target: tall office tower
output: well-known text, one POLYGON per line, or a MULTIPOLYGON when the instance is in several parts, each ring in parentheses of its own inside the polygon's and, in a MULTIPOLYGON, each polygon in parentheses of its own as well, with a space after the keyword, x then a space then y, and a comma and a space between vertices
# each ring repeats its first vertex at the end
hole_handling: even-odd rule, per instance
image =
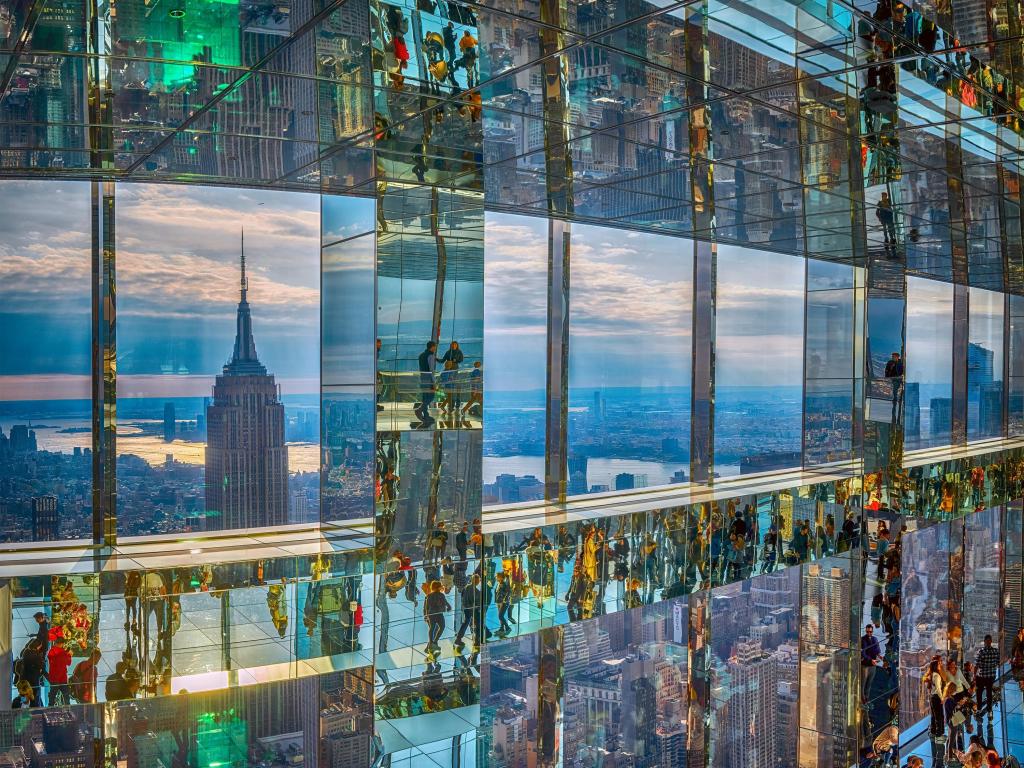
POLYGON ((1022 564, 1019 559, 1005 562, 1004 588, 1005 592, 1003 614, 1004 637, 1009 644, 1011 635, 1015 635, 1016 631, 1023 625, 1022 618, 1022 598, 1024 598, 1024 579, 1022 579, 1022 564))
POLYGON ((655 742, 657 765, 661 768, 687 768, 687 732, 686 723, 678 723, 668 727, 657 727, 655 734, 655 742))
POLYGON ((563 663, 566 673, 570 674, 584 671, 592 660, 587 636, 581 623, 573 623, 565 627, 563 637, 563 663))
POLYGON ((932 437, 944 437, 948 439, 952 423, 952 402, 950 398, 932 398, 930 401, 930 431, 932 437))
POLYGON ((742 636, 737 643, 734 655, 727 664, 730 681, 730 692, 725 727, 723 731, 727 739, 728 760, 727 765, 748 768, 773 768, 776 763, 777 720, 779 716, 778 695, 778 671, 775 657, 765 652, 760 644, 742 636))
POLYGON ((851 597, 850 592, 851 580, 839 567, 832 567, 826 574, 819 563, 807 565, 803 577, 803 587, 805 599, 801 620, 801 642, 827 648, 848 647, 850 640, 850 617, 851 597))
POLYGON ((642 656, 638 658, 632 658, 622 664, 619 685, 621 705, 620 723, 621 727, 622 747, 634 753, 637 768, 650 768, 655 765, 656 753, 654 734, 657 722, 657 694, 653 681, 654 664, 651 659, 642 656))
POLYGON ((60 519, 58 498, 54 495, 46 495, 31 498, 33 541, 51 541, 60 539, 60 519))
POLYGON ((817 655, 804 658, 801 662, 800 688, 801 716, 798 749, 798 765, 802 768, 813 768, 829 764, 828 759, 832 750, 832 735, 826 726, 830 720, 828 709, 831 696, 831 687, 828 681, 830 666, 827 657, 817 655))
POLYGON ((914 441, 920 438, 920 384, 916 382, 906 382, 904 389, 904 428, 905 440, 914 441))
POLYGON ((994 352, 976 343, 970 343, 968 347, 967 367, 969 390, 975 390, 980 386, 994 381, 994 352))
POLYGON ((989 382, 979 385, 979 404, 978 427, 982 436, 995 437, 1002 435, 1003 391, 1002 382, 989 382))
POLYGON ((29 425, 19 424, 11 426, 9 440, 9 450, 15 453, 31 453, 37 451, 37 439, 36 432, 29 425))
POLYGON ((586 494, 588 489, 587 478, 587 468, 588 460, 587 456, 570 456, 568 460, 569 481, 567 490, 569 495, 581 495, 586 494))
POLYGON ((213 401, 207 410, 208 441, 205 463, 205 495, 208 530, 265 527, 284 524, 288 518, 288 457, 284 439, 284 407, 280 400, 275 379, 257 357, 247 296, 247 283, 243 245, 236 337, 232 357, 217 377, 213 390, 213 401))
POLYGON ((636 487, 636 476, 630 473, 620 473, 615 476, 615 490, 628 490, 636 487))
POLYGON ((173 402, 167 401, 164 406, 163 425, 163 438, 165 442, 172 442, 176 434, 176 420, 175 407, 173 402))

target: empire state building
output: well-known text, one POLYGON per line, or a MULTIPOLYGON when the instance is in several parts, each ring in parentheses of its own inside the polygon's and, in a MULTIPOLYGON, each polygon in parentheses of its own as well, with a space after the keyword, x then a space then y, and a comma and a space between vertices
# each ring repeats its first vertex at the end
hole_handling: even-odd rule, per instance
POLYGON ((236 335, 232 357, 215 380, 212 402, 207 408, 208 443, 205 456, 205 497, 208 530, 265 527, 287 523, 288 456, 284 440, 285 415, 274 377, 258 359, 253 336, 250 309, 247 299, 244 244, 241 259, 240 299, 237 310, 236 335))

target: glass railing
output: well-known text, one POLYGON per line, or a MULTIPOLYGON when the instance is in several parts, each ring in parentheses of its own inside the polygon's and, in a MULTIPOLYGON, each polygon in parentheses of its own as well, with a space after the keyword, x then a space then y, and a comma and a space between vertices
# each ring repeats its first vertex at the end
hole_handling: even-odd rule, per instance
MULTIPOLYGON (((372 561, 368 547, 271 557, 274 548, 218 563, 194 546, 176 551, 170 541, 125 546, 126 555, 111 559, 102 570, 90 570, 91 558, 50 564, 57 575, 14 575, 3 586, 11 603, 10 643, 15 683, 28 683, 32 705, 58 706, 155 697, 173 693, 210 691, 357 668, 372 663, 372 619, 365 596, 372 592, 372 561), (174 567, 141 568, 131 554, 144 561, 178 561, 174 567)), ((16 685, 13 697, 26 693, 16 685)), ((294 548, 312 550, 307 543, 294 548)))
POLYGON ((848 472, 830 479, 808 474, 773 474, 722 483, 719 488, 689 488, 687 501, 665 488, 533 508, 542 516, 530 518, 528 504, 489 509, 463 536, 440 525, 387 539, 392 547, 372 547, 369 520, 351 526, 348 535, 299 527, 283 533, 248 531, 233 537, 148 537, 129 540, 104 556, 86 547, 54 548, 47 556, 48 575, 39 575, 38 551, 10 551, 0 570, 0 591, 10 604, 11 679, 28 683, 33 702, 46 706, 154 698, 182 691, 203 692, 376 666, 378 715, 385 718, 476 706, 481 645, 581 620, 664 601, 861 549, 875 552, 879 521, 902 517, 912 531, 1003 504, 1024 494, 1024 448, 997 439, 968 450, 933 449, 910 454, 899 477, 848 472), (438 696, 424 696, 421 683, 433 680, 438 696))

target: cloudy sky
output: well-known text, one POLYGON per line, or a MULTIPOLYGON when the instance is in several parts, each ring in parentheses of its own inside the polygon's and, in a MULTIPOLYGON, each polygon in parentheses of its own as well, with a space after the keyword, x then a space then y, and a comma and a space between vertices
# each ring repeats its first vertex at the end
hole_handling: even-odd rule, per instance
MULTIPOLYGON (((118 372, 122 396, 206 394, 209 380, 228 359, 233 344, 241 231, 244 226, 255 337, 259 356, 289 393, 316 391, 320 369, 320 199, 314 195, 184 186, 122 184, 117 189, 118 372)), ((4 214, 0 219, 0 382, 3 399, 88 397, 90 275, 89 184, 48 181, 0 183, 4 214)), ((577 224, 572 230, 571 381, 575 387, 676 386, 689 383, 692 252, 686 240, 577 224)), ((721 386, 799 384, 801 367, 803 263, 800 259, 721 245, 718 266, 717 378, 721 386)), ((537 218, 488 213, 486 230, 485 341, 489 386, 505 391, 544 388, 547 225, 537 218)), ((372 383, 373 240, 370 235, 332 247, 325 256, 326 374, 337 384, 372 383)), ((948 285, 912 278, 908 319, 908 369, 922 381, 948 382, 952 290, 948 285)), ((373 201, 344 199, 325 205, 325 243, 373 232, 373 201)), ((972 342, 1001 345, 1001 297, 972 289, 972 342)), ((415 290, 404 291, 406 317, 414 316, 415 290)), ((456 303, 476 304, 480 298, 464 292, 456 303)))
MULTIPOLYGON (((570 375, 573 387, 689 385, 692 245, 683 239, 578 224, 572 228, 571 327, 570 375)), ((771 269, 766 269, 764 254, 725 245, 719 248, 718 343, 719 382, 724 386, 799 384, 803 320, 803 262, 797 258, 772 256, 771 269)), ((486 350, 490 386, 501 389, 531 389, 544 387, 547 227, 542 219, 501 214, 487 214, 486 350)))
POLYGON ((0 224, 0 328, 0 389, 4 399, 30 399, 41 391, 45 397, 74 398, 88 397, 89 387, 87 377, 90 367, 90 266, 91 234, 89 224, 89 184, 49 181, 45 182, 4 182, 0 185, 1 209, 0 224))
MULTIPOLYGON (((320 203, 315 195, 180 186, 123 184, 117 187, 117 333, 120 395, 188 395, 208 392, 208 377, 216 374, 231 355, 239 290, 239 258, 243 226, 257 354, 289 392, 317 391, 319 367, 320 203), (152 377, 171 372, 175 379, 155 383, 152 377)), ((69 396, 89 370, 89 184, 46 181, 5 183, 0 188, 5 210, 0 248, 3 278, 0 283, 4 327, 13 330, 0 341, 0 375, 30 375, 34 396, 69 396)), ((13 399, 18 395, 7 385, 5 395, 13 399)))

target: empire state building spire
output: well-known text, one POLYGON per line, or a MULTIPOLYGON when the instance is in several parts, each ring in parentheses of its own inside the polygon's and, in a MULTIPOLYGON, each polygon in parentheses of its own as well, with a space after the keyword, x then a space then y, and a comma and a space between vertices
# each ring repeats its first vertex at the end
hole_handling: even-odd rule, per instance
POLYGON ((242 232, 240 266, 240 298, 237 310, 236 327, 236 337, 231 360, 224 366, 224 374, 229 375, 266 375, 266 368, 258 361, 252 329, 252 325, 250 309, 247 299, 247 289, 246 264, 244 250, 244 228, 242 232))
POLYGON ((285 412, 274 377, 258 360, 253 339, 243 239, 243 248, 240 260, 240 295, 237 312, 236 337, 232 356, 214 382, 212 401, 206 409, 208 440, 205 456, 205 526, 207 530, 266 527, 284 524, 288 519, 288 451, 285 441, 285 412))

